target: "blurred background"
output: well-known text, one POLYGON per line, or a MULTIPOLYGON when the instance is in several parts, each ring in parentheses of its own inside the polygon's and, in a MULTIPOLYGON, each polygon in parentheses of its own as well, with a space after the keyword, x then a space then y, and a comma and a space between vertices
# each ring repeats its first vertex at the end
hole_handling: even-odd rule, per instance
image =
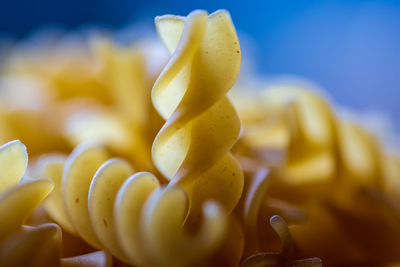
POLYGON ((314 0, 300 1, 296 0, 218 1, 208 0, 204 1, 118 0, 15 0, 11 1, 1 0, 0 17, 0 35, 3 40, 11 38, 22 39, 28 37, 40 28, 55 25, 68 30, 78 30, 85 27, 96 25, 113 29, 120 29, 126 26, 139 23, 152 26, 154 16, 168 14, 186 15, 193 9, 201 8, 211 12, 221 8, 229 10, 242 41, 248 49, 243 55, 252 55, 254 70, 266 77, 289 74, 302 76, 311 80, 323 87, 336 102, 353 108, 361 112, 370 110, 387 113, 395 123, 397 130, 400 129, 400 27, 400 1, 383 0, 379 1, 326 1, 314 0))

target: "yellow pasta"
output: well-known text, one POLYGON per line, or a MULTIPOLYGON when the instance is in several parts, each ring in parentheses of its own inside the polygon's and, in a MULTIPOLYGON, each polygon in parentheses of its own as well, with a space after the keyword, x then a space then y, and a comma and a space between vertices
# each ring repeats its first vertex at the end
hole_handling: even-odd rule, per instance
POLYGON ((36 226, 23 225, 27 217, 44 199, 53 190, 53 185, 50 180, 42 179, 37 180, 23 176, 26 170, 28 157, 25 146, 19 141, 12 141, 0 146, 0 172, 2 176, 0 178, 1 183, 0 196, 0 265, 5 267, 22 266, 84 266, 81 261, 92 262, 98 262, 97 266, 102 266, 107 267, 111 266, 111 259, 105 260, 108 256, 101 251, 94 259, 92 254, 83 255, 78 258, 74 257, 66 259, 61 259, 61 229, 55 224, 43 224, 36 226))
POLYGON ((103 38, 94 41, 93 49, 100 63, 100 69, 98 77, 109 91, 112 101, 112 108, 106 107, 92 110, 84 109, 69 117, 65 125, 65 129, 68 137, 74 146, 84 142, 98 142, 106 145, 118 153, 132 158, 135 165, 142 170, 152 170, 150 149, 152 141, 151 130, 151 123, 146 123, 151 119, 150 115, 152 111, 150 100, 150 93, 146 68, 145 59, 138 47, 133 47, 121 48, 111 43, 108 39, 103 38))
MULTIPOLYGON (((27 178, 20 181, 25 173, 27 165, 28 157, 25 146, 20 141, 12 141, 0 146, 0 171, 1 175, 0 201, 0 214, 1 218, 0 229, 0 250, 7 250, 7 243, 13 241, 17 233, 23 231, 23 224, 26 218, 40 203, 47 195, 51 191, 53 186, 51 182, 47 180, 34 180, 27 178)), ((11 253, 9 259, 3 252, 3 256, 0 260, 5 264, 9 261, 15 260, 11 253)))
POLYGON ((259 99, 254 101, 260 108, 258 118, 254 119, 254 107, 251 102, 247 103, 248 108, 244 107, 239 108, 246 114, 243 118, 245 126, 242 143, 257 155, 251 155, 270 165, 279 165, 279 177, 289 184, 300 184, 330 181, 335 174, 336 166, 334 146, 335 146, 335 118, 327 102, 319 96, 304 88, 279 85, 256 95, 259 99), (274 159, 278 153, 284 162, 279 162, 281 158, 274 159))
POLYGON ((57 267, 166 266, 321 266, 323 260, 325 266, 397 266, 400 261, 400 156, 385 149, 380 140, 360 123, 342 115, 328 99, 311 84, 283 82, 257 85, 252 92, 248 90, 258 78, 246 85, 246 76, 235 85, 241 66, 241 50, 236 32, 228 12, 222 9, 211 14, 201 10, 196 10, 185 16, 166 15, 155 18, 155 26, 161 42, 148 41, 145 48, 140 40, 125 46, 104 36, 86 39, 74 34, 71 38, 52 39, 27 49, 13 48, 0 66, 0 143, 20 138, 28 147, 36 168, 29 163, 26 148, 20 141, 12 141, 0 146, 0 266, 53 266, 57 267), (166 51, 155 51, 152 46, 165 45, 166 51), (157 66, 151 72, 153 58, 157 66), (27 169, 34 178, 26 177, 27 169))
POLYGON ((326 265, 357 264, 372 263, 382 265, 399 260, 397 247, 400 239, 396 227, 399 214, 396 202, 399 191, 395 189, 399 172, 396 167, 397 157, 393 155, 387 155, 373 135, 356 123, 344 118, 335 117, 330 109, 316 93, 302 89, 279 87, 260 93, 254 103, 260 112, 255 112, 256 108, 242 99, 235 101, 242 113, 239 113, 244 121, 244 134, 235 150, 242 158, 242 164, 253 171, 272 166, 269 177, 259 176, 246 178, 246 185, 239 211, 242 218, 247 240, 245 250, 245 255, 251 251, 260 251, 265 244, 259 240, 259 236, 266 236, 269 232, 259 228, 260 217, 275 211, 289 219, 292 207, 287 206, 282 210, 275 210, 272 199, 283 200, 305 215, 307 219, 293 227, 294 240, 306 255, 316 255, 323 258, 326 265), (282 162, 267 153, 277 151, 284 155, 282 162), (363 230, 357 231, 353 226, 363 221, 363 230), (368 239, 366 233, 372 233, 377 237, 373 240, 368 239), (318 164, 319 160, 325 158, 329 164, 318 164), (382 229, 386 229, 392 234, 388 235, 382 229), (319 184, 310 184, 318 181, 324 181, 319 184))
POLYGON ((66 213, 64 208, 60 190, 61 190, 62 174, 64 168, 65 160, 64 156, 59 155, 57 156, 45 157, 44 155, 40 160, 40 166, 37 172, 40 176, 45 177, 52 180, 54 184, 54 188, 51 194, 47 198, 45 203, 45 207, 47 212, 49 216, 59 224, 64 229, 74 234, 74 229, 66 213))
POLYGON ((382 155, 378 144, 374 137, 365 130, 353 122, 345 120, 341 120, 338 124, 337 128, 338 136, 338 143, 340 159, 342 163, 342 175, 347 179, 353 180, 359 184, 367 184, 372 185, 378 188, 382 187, 382 174, 381 163, 379 159, 382 155))
POLYGON ((89 41, 94 44, 90 46, 85 41, 65 45, 61 40, 47 49, 42 49, 23 51, 15 50, 4 64, 3 79, 8 82, 1 83, 0 100, 0 140, 5 141, 16 137, 24 141, 35 155, 54 151, 67 153, 75 146, 88 140, 106 145, 116 154, 127 157, 141 170, 154 170, 151 160, 151 147, 160 119, 154 116, 155 112, 150 101, 151 77, 146 69, 147 59, 143 54, 143 48, 138 45, 126 47, 119 47, 104 37, 89 41), (19 87, 26 88, 22 93, 19 87))
POLYGON ((66 44, 61 37, 58 41, 40 46, 34 45, 28 49, 19 48, 13 49, 4 64, 3 75, 13 77, 32 78, 49 90, 50 95, 60 100, 69 99, 79 96, 95 98, 105 103, 111 103, 110 94, 98 76, 98 69, 96 63, 96 59, 93 55, 87 48, 88 44, 82 39, 76 38, 75 42, 66 44))
POLYGON ((150 92, 146 86, 147 80, 145 59, 138 47, 128 47, 124 48, 118 47, 105 37, 94 41, 94 50, 101 62, 100 77, 107 86, 113 101, 115 103, 116 109, 126 116, 131 118, 136 125, 144 127, 148 118, 148 113, 150 101, 150 92))
POLYGON ((226 95, 236 80, 240 67, 240 49, 237 37, 229 15, 226 11, 218 11, 210 15, 203 11, 194 11, 186 17, 168 16, 156 17, 156 27, 160 37, 171 54, 171 58, 161 73, 153 87, 152 94, 153 105, 166 122, 154 141, 152 150, 153 162, 161 173, 173 184, 181 184, 189 193, 194 212, 207 199, 215 199, 223 205, 228 212, 232 211, 240 197, 243 185, 243 174, 238 163, 229 152, 238 137, 240 129, 240 123, 235 110, 226 95))
POLYGON ((226 217, 221 207, 213 202, 205 203, 203 207, 203 220, 196 234, 191 236, 184 227, 184 222, 188 212, 188 199, 186 193, 178 187, 173 186, 166 188, 162 187, 156 177, 150 173, 140 172, 132 175, 133 169, 128 163, 120 159, 111 159, 106 161, 107 153, 101 148, 94 145, 81 145, 76 148, 64 163, 62 159, 49 156, 42 159, 41 168, 43 176, 50 176, 60 188, 56 188, 47 201, 46 208, 50 215, 67 230, 78 233, 85 241, 97 248, 105 250, 124 262, 142 266, 189 266, 199 260, 203 260, 217 249, 225 234, 226 217), (53 208, 58 205, 57 211, 53 208), (61 200, 63 205, 58 204, 61 200))

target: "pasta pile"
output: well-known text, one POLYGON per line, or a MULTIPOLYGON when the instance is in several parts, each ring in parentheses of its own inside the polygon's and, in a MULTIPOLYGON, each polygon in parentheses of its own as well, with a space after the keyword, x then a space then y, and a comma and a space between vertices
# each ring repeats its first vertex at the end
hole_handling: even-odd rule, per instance
POLYGON ((12 141, 0 146, 0 164, 1 178, 0 209, 1 222, 0 233, 0 266, 6 266, 107 266, 111 266, 111 258, 103 253, 82 255, 78 257, 64 258, 61 259, 61 230, 59 226, 53 223, 45 223, 33 226, 25 225, 26 218, 45 198, 49 194, 53 188, 52 182, 46 179, 35 179, 24 176, 28 161, 28 155, 25 147, 20 141, 12 141))
MULTIPOLYGON (((277 209, 288 213, 286 219, 293 220, 292 233, 296 243, 306 255, 317 255, 326 260, 326 264, 339 266, 350 263, 354 264, 379 266, 398 261, 399 237, 397 227, 399 216, 397 181, 400 174, 400 156, 386 152, 375 137, 359 125, 346 118, 340 118, 335 115, 328 101, 309 89, 282 83, 254 93, 251 102, 238 92, 233 95, 236 105, 240 108, 243 122, 247 128, 236 148, 237 154, 245 168, 255 174, 253 192, 267 196, 263 203, 255 202, 256 210, 261 214, 270 214, 271 210, 277 209), (266 167, 270 170, 264 176, 260 176, 260 169, 266 167), (388 251, 388 246, 394 249, 388 251)), ((261 243, 261 247, 266 245, 263 240, 257 240, 256 244, 261 243)), ((251 227, 257 227, 253 217, 251 227)), ((258 235, 263 231, 259 225, 258 235)))
POLYGON ((206 204, 204 208, 204 219, 196 236, 188 236, 181 227, 188 208, 188 199, 186 193, 178 187, 163 188, 156 177, 150 173, 146 172, 133 173, 131 165, 124 160, 115 158, 107 160, 107 152, 100 147, 83 145, 77 147, 67 159, 63 159, 52 156, 42 159, 42 176, 51 176, 57 187, 46 204, 46 208, 50 216, 66 230, 79 235, 88 243, 94 247, 109 252, 121 261, 134 265, 145 266, 188 266, 201 259, 214 247, 218 244, 223 235, 225 223, 225 216, 216 203, 211 202, 206 204))
POLYGON ((111 35, 49 37, 35 42, 37 46, 16 46, 9 51, 0 68, 0 143, 0 151, 0 266, 243 266, 400 266, 400 155, 389 151, 381 140, 358 122, 340 115, 328 99, 309 84, 292 84, 285 81, 263 84, 254 90, 239 75, 241 64, 241 47, 229 13, 222 9, 211 14, 197 9, 185 17, 168 15, 155 18, 156 30, 166 50, 161 49, 159 40, 139 40, 125 47, 112 39, 111 35), (28 165, 28 152, 22 142, 26 144, 32 160, 28 165))
POLYGON ((199 11, 194 11, 186 18, 167 16, 156 18, 156 24, 159 35, 172 54, 171 58, 159 76, 152 90, 152 98, 154 106, 166 121, 154 141, 152 149, 153 161, 160 172, 173 184, 179 184, 190 193, 192 210, 196 209, 209 199, 216 199, 222 204, 227 212, 231 212, 239 200, 243 189, 243 174, 238 162, 229 152, 238 137, 240 129, 240 121, 230 101, 225 95, 233 85, 237 78, 240 67, 240 50, 237 37, 228 12, 219 11, 207 16, 207 12, 199 11))

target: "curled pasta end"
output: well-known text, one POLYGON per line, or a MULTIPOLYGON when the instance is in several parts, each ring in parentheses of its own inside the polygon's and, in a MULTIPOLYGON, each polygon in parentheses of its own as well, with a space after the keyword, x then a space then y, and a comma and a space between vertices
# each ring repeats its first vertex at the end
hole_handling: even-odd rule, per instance
POLYGON ((295 266, 314 267, 318 267, 322 266, 322 260, 318 258, 312 258, 297 260, 292 260, 293 248, 293 243, 291 235, 288 226, 286 222, 283 218, 278 215, 275 215, 270 218, 270 225, 279 236, 282 244, 282 249, 281 253, 258 253, 250 256, 243 261, 240 266, 243 267, 270 266, 295 266))
POLYGON ((14 140, 0 146, 0 192, 4 191, 4 190, 13 185, 17 184, 24 174, 26 170, 28 162, 28 156, 27 151, 25 145, 18 140, 14 140))
POLYGON ((214 250, 220 243, 225 233, 226 221, 226 215, 216 203, 210 202, 206 203, 203 208, 204 214, 203 221, 198 232, 191 235, 185 230, 184 225, 188 210, 188 199, 186 193, 178 187, 170 187, 154 192, 147 202, 144 212, 143 231, 148 245, 156 256, 158 262, 168 263, 175 266, 184 266, 192 264, 198 260, 202 260, 214 250))
POLYGON ((292 238, 288 228, 288 226, 286 222, 283 218, 278 215, 275 215, 270 218, 270 225, 279 236, 280 239, 282 243, 282 254, 286 254, 290 253, 290 249, 292 244, 292 238))
POLYGON ((0 195, 0 238, 15 230, 19 229, 28 214, 32 212, 46 197, 50 193, 53 188, 53 183, 49 180, 42 179, 40 180, 36 180, 28 181, 19 185, 14 186, 0 195))

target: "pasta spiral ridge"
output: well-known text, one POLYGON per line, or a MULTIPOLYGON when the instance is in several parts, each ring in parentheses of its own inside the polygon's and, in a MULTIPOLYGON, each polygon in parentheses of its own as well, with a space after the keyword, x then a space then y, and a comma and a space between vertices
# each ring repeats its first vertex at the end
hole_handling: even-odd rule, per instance
MULTIPOLYGON (((20 141, 16 140, 0 146, 0 266, 12 266, 12 265, 30 262, 33 267, 36 262, 46 262, 45 255, 45 250, 47 238, 44 238, 40 243, 38 238, 31 235, 31 230, 24 226, 26 218, 40 203, 47 195, 51 191, 53 186, 51 182, 47 180, 36 180, 24 177, 25 172, 27 167, 28 159, 26 148, 20 141), (25 246, 18 246, 24 243, 36 244, 35 249, 30 249, 25 246), (24 254, 25 262, 20 256, 24 254), (29 250, 35 252, 29 254, 29 250)), ((44 232, 53 234, 57 227, 53 225, 48 227, 41 227, 44 232)))
POLYGON ((65 229, 74 232, 92 246, 107 251, 119 259, 129 264, 143 266, 187 266, 205 258, 214 251, 223 239, 226 225, 226 217, 222 209, 215 202, 208 202, 203 207, 203 221, 196 233, 192 235, 188 234, 183 226, 188 210, 188 200, 185 191, 176 186, 166 188, 161 186, 157 178, 149 172, 140 172, 132 175, 133 170, 130 164, 121 159, 114 158, 107 160, 108 156, 106 151, 99 146, 83 144, 76 148, 66 160, 52 156, 42 159, 41 167, 43 175, 50 174, 49 169, 54 168, 59 168, 51 177, 59 188, 55 190, 46 206, 49 215, 54 219, 65 229), (59 209, 51 209, 55 202, 59 203, 59 209), (60 209, 64 211, 58 213, 60 209))
POLYGON ((241 60, 239 42, 228 12, 221 10, 209 15, 204 11, 197 10, 184 17, 168 15, 159 17, 155 20, 158 33, 171 54, 170 59, 158 78, 152 90, 152 101, 155 108, 166 121, 153 143, 152 152, 153 161, 157 168, 167 179, 171 180, 170 185, 179 184, 185 188, 191 197, 191 205, 197 205, 206 199, 214 198, 219 200, 228 212, 232 210, 239 200, 243 187, 243 174, 239 164, 231 155, 230 150, 237 140, 240 130, 240 122, 235 110, 226 95, 235 82, 239 73, 241 60))
POLYGON ((104 252, 99 252, 82 255, 77 257, 61 258, 62 234, 60 227, 53 223, 45 223, 33 226, 26 225, 26 219, 41 203, 50 193, 54 186, 50 180, 44 179, 35 179, 24 176, 26 171, 28 160, 28 155, 25 147, 20 141, 16 140, 0 146, 0 265, 5 267, 12 266, 28 266, 32 267, 47 266, 88 266, 91 262, 97 266, 107 267, 111 266, 111 258, 104 252))

